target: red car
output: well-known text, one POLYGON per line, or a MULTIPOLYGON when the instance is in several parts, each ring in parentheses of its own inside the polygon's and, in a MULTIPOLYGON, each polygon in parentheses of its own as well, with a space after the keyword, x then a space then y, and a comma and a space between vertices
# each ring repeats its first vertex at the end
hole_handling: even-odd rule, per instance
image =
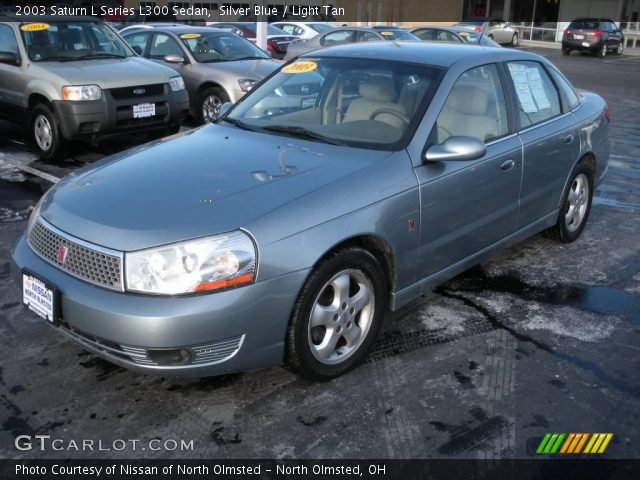
MULTIPOLYGON (((285 56, 289 44, 297 39, 297 37, 288 35, 282 30, 272 25, 268 25, 267 36, 267 49, 273 58, 281 59, 285 56)), ((228 23, 221 23, 211 24, 210 26, 220 29, 230 31, 239 35, 256 44, 256 31, 257 27, 255 22, 230 22, 228 23)))

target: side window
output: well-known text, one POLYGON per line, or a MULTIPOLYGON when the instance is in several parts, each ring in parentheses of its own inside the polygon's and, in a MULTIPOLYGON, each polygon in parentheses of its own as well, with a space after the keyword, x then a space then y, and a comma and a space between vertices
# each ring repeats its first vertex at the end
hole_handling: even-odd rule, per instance
POLYGON ((362 31, 357 35, 359 35, 358 40, 360 42, 377 41, 381 40, 376 35, 370 32, 362 31))
POLYGON ((436 122, 435 131, 432 135, 435 143, 441 143, 452 136, 471 136, 486 142, 509 133, 505 97, 496 64, 490 64, 471 69, 460 76, 453 86, 436 122))
POLYGON ((458 37, 451 33, 447 31, 443 30, 439 30, 438 33, 436 40, 440 42, 455 43, 462 43, 460 39, 458 37))
POLYGON ((126 42, 132 47, 134 51, 140 55, 145 55, 146 53, 147 42, 148 42, 150 35, 149 33, 136 33, 125 37, 126 42))
POLYGON ((0 51, 12 53, 19 56, 19 50, 15 35, 11 27, 7 25, 0 25, 0 51))
POLYGON ((420 39, 423 40, 433 40, 434 36, 435 30, 431 29, 422 29, 414 32, 412 33, 415 35, 420 39))
POLYGON ((555 117, 561 113, 561 107, 558 92, 542 65, 533 61, 507 62, 509 74, 517 97, 518 114, 521 128, 525 128, 555 117))
POLYGON ((569 111, 575 108, 579 103, 579 99, 577 95, 574 90, 569 83, 558 71, 553 68, 549 68, 549 72, 559 91, 562 99, 563 107, 563 111, 569 111))
POLYGON ((323 38, 321 40, 321 44, 324 46, 329 46, 342 44, 349 43, 353 42, 354 32, 350 30, 340 30, 342 31, 333 32, 328 34, 323 38))
POLYGON ((156 34, 153 41, 149 54, 150 59, 162 60, 166 55, 173 55, 184 56, 184 53, 176 41, 172 38, 165 34, 156 34))
POLYGON ((279 28, 289 35, 295 35, 295 32, 297 27, 295 25, 289 24, 280 24, 276 26, 279 28))

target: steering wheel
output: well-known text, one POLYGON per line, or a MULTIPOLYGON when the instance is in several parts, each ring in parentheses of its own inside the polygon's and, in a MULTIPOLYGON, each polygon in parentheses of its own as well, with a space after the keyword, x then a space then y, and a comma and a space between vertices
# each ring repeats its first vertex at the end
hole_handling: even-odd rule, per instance
POLYGON ((408 126, 410 123, 410 119, 405 115, 391 108, 381 108, 376 110, 370 115, 369 120, 373 120, 380 114, 384 113, 389 114, 398 118, 404 122, 408 126))

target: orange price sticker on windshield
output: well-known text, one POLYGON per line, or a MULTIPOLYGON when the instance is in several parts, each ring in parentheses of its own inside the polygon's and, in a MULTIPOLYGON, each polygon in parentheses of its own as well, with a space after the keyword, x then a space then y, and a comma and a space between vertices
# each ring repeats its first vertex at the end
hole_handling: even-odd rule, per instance
POLYGON ((180 38, 185 39, 190 39, 197 38, 201 37, 201 34, 197 33, 188 33, 180 35, 180 38))
POLYGON ((312 71, 317 68, 317 63, 312 61, 299 61, 286 66, 282 70, 282 72, 291 73, 304 73, 312 71))
POLYGON ((381 35, 386 36, 393 36, 394 34, 393 32, 389 31, 384 31, 380 32, 381 35))
POLYGON ((28 23, 30 24, 25 24, 21 25, 20 29, 23 31, 31 32, 36 31, 48 30, 50 26, 46 23, 28 23))

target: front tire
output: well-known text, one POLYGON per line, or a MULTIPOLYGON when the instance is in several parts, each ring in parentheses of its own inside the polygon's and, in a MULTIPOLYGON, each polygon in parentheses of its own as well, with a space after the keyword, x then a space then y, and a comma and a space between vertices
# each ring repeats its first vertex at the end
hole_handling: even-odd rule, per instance
POLYGON ((38 156, 45 160, 52 160, 62 156, 66 152, 67 143, 60 132, 59 122, 55 113, 48 105, 42 103, 35 106, 32 110, 30 116, 30 131, 33 148, 38 156))
POLYGON ((361 362, 373 343, 382 323, 387 307, 387 289, 384 271, 375 257, 366 250, 356 247, 349 247, 333 253, 315 268, 305 283, 295 304, 287 335, 287 363, 302 376, 314 380, 328 380, 343 374, 361 362))
POLYGON ((202 91, 199 96, 197 110, 198 120, 202 123, 208 123, 216 120, 219 114, 220 108, 223 104, 229 101, 229 98, 226 92, 220 87, 209 87, 202 91))
POLYGON ((607 50, 606 45, 603 45, 597 52, 597 56, 602 59, 606 57, 607 53, 607 50))
POLYGON ((576 240, 582 232, 587 222, 592 203, 593 191, 593 171, 587 164, 580 163, 574 168, 565 192, 563 192, 559 215, 555 225, 544 232, 547 237, 563 243, 570 243, 576 240))

